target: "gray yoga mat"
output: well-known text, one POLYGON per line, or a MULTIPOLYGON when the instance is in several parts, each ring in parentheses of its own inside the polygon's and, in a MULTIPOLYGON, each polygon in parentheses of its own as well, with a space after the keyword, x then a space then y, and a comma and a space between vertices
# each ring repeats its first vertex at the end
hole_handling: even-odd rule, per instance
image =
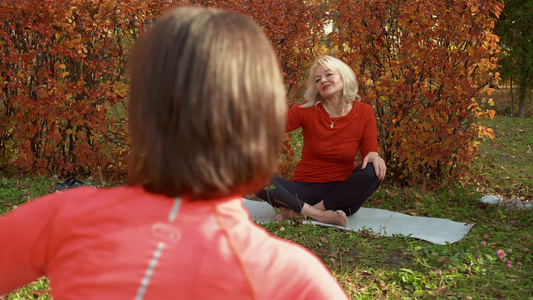
MULTIPOLYGON (((457 222, 446 219, 416 216, 412 216, 387 210, 363 207, 355 214, 348 217, 348 225, 345 227, 336 226, 334 227, 357 231, 366 229, 383 236, 390 236, 401 235, 424 240, 436 244, 443 245, 456 242, 462 239, 474 225, 465 223, 457 222)), ((266 223, 277 220, 275 212, 272 207, 265 202, 244 199, 244 206, 249 212, 252 220, 258 223, 266 223)), ((328 226, 335 226, 314 221, 306 220, 305 222, 328 226)))

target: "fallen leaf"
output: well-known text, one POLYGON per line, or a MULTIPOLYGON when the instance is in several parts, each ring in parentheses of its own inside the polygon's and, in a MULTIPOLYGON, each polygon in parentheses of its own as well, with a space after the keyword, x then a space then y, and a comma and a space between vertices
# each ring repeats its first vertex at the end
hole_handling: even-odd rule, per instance
POLYGON ((385 289, 386 287, 386 285, 384 281, 382 280, 380 280, 379 283, 379 285, 381 289, 385 289))

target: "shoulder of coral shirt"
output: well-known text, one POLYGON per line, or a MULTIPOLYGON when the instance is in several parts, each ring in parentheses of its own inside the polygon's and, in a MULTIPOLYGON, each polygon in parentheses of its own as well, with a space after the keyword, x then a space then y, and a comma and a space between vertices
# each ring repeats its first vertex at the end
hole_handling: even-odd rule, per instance
POLYGON ((193 202, 186 199, 174 199, 148 193, 138 187, 121 187, 106 189, 79 187, 38 198, 14 210, 0 220, 0 244, 2 248, 0 258, 0 294, 6 293, 42 276, 50 278, 53 299, 169 299, 177 297, 185 299, 347 299, 346 294, 319 259, 301 246, 273 237, 251 221, 239 197, 193 202))

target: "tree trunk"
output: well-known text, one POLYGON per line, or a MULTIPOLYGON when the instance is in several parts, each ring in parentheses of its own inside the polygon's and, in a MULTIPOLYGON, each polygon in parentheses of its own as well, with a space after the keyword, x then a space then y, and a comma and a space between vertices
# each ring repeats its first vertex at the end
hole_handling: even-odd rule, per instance
POLYGON ((526 99, 526 88, 524 87, 520 87, 518 103, 518 108, 517 117, 520 118, 525 118, 526 99))
POLYGON ((518 94, 518 108, 517 117, 520 118, 525 118, 526 97, 527 91, 527 77, 527 72, 524 72, 522 69, 522 72, 526 73, 526 74, 521 74, 520 78, 518 94))

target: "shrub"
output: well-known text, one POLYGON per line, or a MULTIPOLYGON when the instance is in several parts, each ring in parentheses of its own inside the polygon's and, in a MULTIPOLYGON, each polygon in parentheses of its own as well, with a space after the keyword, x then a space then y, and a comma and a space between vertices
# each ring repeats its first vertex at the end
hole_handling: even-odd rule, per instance
POLYGON ((114 114, 127 96, 126 63, 128 49, 132 43, 164 6, 156 1, 128 0, 116 1, 48 0, 23 0, 14 5, 11 0, 0 3, 0 87, 2 91, 0 112, 4 121, 0 126, 0 154, 3 166, 14 165, 17 170, 68 175, 72 173, 81 174, 94 172, 100 169, 123 172, 127 153, 127 139, 125 135, 125 119, 121 110, 114 114))
MULTIPOLYGON (((382 154, 387 162, 390 178, 402 184, 413 185, 425 182, 435 185, 472 177, 468 168, 476 157, 477 145, 474 139, 481 136, 493 136, 492 131, 476 123, 480 117, 492 117, 494 112, 483 108, 479 103, 491 101, 480 97, 490 93, 488 83, 498 76, 491 73, 496 64, 498 38, 491 31, 503 5, 501 0, 419 1, 387 0, 356 1, 340 0, 335 2, 270 0, 245 1, 239 0, 166 1, 120 0, 20 0, 16 6, 8 0, 0 3, 0 90, 0 112, 3 121, 0 125, 0 167, 16 171, 60 174, 90 174, 100 171, 119 176, 125 174, 128 151, 126 106, 128 91, 126 64, 129 47, 165 9, 172 5, 203 5, 235 10, 251 16, 262 26, 278 54, 287 85, 289 106, 301 101, 307 69, 319 52, 332 52, 352 66, 359 78, 363 100, 375 106, 382 154), (325 40, 323 31, 327 24, 333 24, 334 31, 325 40)), ((295 145, 287 140, 279 166, 281 176, 290 177, 294 169, 295 145)))
POLYGON ((492 117, 495 112, 482 110, 476 100, 481 92, 488 89, 488 84, 494 76, 491 72, 496 66, 497 38, 491 31, 503 5, 500 0, 484 1, 411 1, 396 0, 374 1, 357 1, 339 0, 335 7, 338 14, 335 26, 340 29, 332 33, 332 40, 340 56, 353 66, 360 81, 364 100, 375 107, 382 153, 387 161, 390 177, 399 183, 412 185, 424 182, 437 184, 456 181, 464 177, 470 177, 469 166, 476 157, 477 146, 474 139, 480 136, 493 136, 493 132, 476 123, 480 117, 492 117))

